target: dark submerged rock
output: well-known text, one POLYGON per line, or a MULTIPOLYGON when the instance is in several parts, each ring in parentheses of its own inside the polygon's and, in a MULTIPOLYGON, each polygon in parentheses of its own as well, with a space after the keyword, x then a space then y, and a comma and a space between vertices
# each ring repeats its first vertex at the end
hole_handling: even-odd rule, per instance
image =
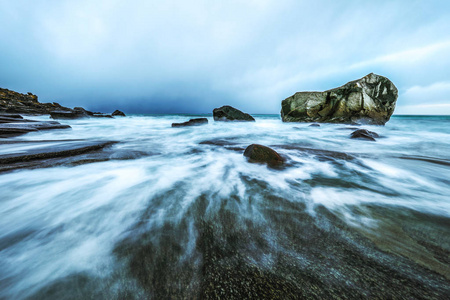
POLYGON ((277 145, 275 146, 283 149, 300 151, 298 152, 309 155, 314 155, 319 161, 342 160, 354 160, 355 156, 350 153, 339 152, 335 151, 311 148, 292 145, 277 145))
POLYGON ((125 117, 126 116, 124 112, 123 114, 123 112, 119 110, 115 110, 112 114, 112 116, 121 116, 125 117))
POLYGON ((203 141, 198 144, 202 145, 206 145, 222 147, 229 150, 236 151, 240 152, 245 150, 245 148, 244 147, 240 147, 238 143, 231 141, 223 139, 216 139, 214 140, 209 140, 203 141))
POLYGON ((219 108, 215 108, 213 111, 213 116, 215 121, 255 121, 255 120, 252 116, 237 109, 233 107, 227 105, 219 108))
POLYGON ((379 135, 377 133, 363 129, 359 129, 351 133, 351 135, 350 138, 355 139, 364 139, 372 141, 377 141, 374 139, 379 137, 379 135))
POLYGON ((320 127, 320 124, 316 123, 312 123, 314 124, 310 124, 309 127, 320 127))
POLYGON ((244 155, 245 156, 249 158, 249 162, 264 163, 266 163, 270 165, 279 165, 283 163, 284 159, 274 150, 268 147, 261 145, 257 144, 253 144, 248 146, 245 150, 244 155))
POLYGON ((193 126, 197 126, 207 124, 208 122, 207 118, 197 118, 193 119, 190 119, 189 121, 181 123, 172 123, 172 127, 178 127, 193 126))
POLYGON ((360 79, 348 83, 340 87, 323 92, 298 92, 292 96, 282 101, 281 117, 284 122, 313 122, 346 123, 350 124, 357 123, 383 125, 387 122, 394 111, 396 102, 398 95, 398 91, 394 84, 387 78, 382 76, 371 73, 360 79))

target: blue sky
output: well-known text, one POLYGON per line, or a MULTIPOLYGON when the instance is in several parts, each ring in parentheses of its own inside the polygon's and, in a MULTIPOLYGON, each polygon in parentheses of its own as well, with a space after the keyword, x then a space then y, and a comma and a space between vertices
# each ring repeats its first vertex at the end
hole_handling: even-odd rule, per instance
POLYGON ((214 108, 228 103, 250 113, 280 113, 280 101, 298 91, 324 90, 336 87, 372 72, 388 77, 400 89, 395 114, 450 114, 450 1, 302 1, 280 0, 179 1, 109 0, 48 1, 0 0, 0 87, 37 94, 41 102, 58 102, 69 107, 83 106, 91 110, 109 112, 117 108, 130 112, 163 113, 209 113, 214 108))

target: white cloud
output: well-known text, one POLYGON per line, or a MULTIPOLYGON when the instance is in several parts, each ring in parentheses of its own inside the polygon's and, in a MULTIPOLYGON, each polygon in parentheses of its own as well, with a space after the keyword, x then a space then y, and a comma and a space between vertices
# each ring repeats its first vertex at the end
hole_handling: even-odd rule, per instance
MULTIPOLYGON (((372 72, 390 77, 400 90, 399 106, 417 103, 420 92, 406 91, 410 86, 431 86, 438 82, 450 82, 450 42, 447 35, 450 30, 450 5, 444 1, 423 2, 419 1, 381 1, 373 2, 347 1, 296 1, 292 0, 212 1, 203 0, 179 1, 154 1, 132 0, 125 2, 116 0, 44 1, 18 1, 0 1, 0 86, 25 92, 30 91, 38 94, 43 101, 58 101, 67 106, 84 105, 96 110, 118 104, 144 108, 149 111, 163 111, 162 106, 169 103, 184 112, 206 112, 225 101, 236 104, 250 112, 275 113, 279 111, 281 100, 300 90, 323 90, 335 87, 372 72)), ((436 94, 437 103, 446 103, 436 94)), ((431 94, 423 92, 424 97, 431 94)))

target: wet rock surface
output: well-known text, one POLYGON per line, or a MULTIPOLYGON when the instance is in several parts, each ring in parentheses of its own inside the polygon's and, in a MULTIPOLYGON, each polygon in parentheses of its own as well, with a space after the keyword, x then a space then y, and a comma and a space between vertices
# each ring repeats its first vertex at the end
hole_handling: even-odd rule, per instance
POLYGON ((376 141, 375 137, 376 138, 380 137, 379 136, 376 132, 374 132, 364 129, 359 129, 351 133, 350 138, 355 139, 363 139, 372 141, 376 141))
POLYGON ((215 108, 213 111, 213 117, 215 121, 255 121, 255 120, 252 116, 237 109, 231 106, 226 105, 219 108, 215 108))
POLYGON ((390 80, 385 77, 371 73, 360 79, 348 83, 340 87, 323 92, 299 92, 288 98, 282 101, 281 117, 284 122, 307 122, 354 123, 384 125, 390 118, 394 111, 396 102, 398 95, 398 90, 390 80))
POLYGON ((99 152, 88 157, 83 155, 87 153, 93 153, 107 147, 111 146, 118 142, 112 141, 98 141, 76 140, 56 140, 54 141, 0 141, 1 150, 0 155, 0 172, 8 171, 23 168, 39 168, 52 166, 65 163, 73 163, 77 161, 84 161, 84 163, 109 160, 110 154, 104 153, 103 155, 99 152))
POLYGON ((171 127, 179 127, 194 126, 198 126, 203 125, 208 123, 208 119, 206 118, 196 118, 194 119, 190 119, 189 121, 181 123, 172 123, 171 127))
POLYGON ((31 132, 46 130, 61 129, 67 129, 72 128, 68 125, 62 124, 58 122, 54 121, 39 121, 24 119, 20 115, 13 117, 4 117, 0 116, 0 138, 6 138, 10 137, 19 136, 31 132))
POLYGON ((206 145, 222 147, 229 150, 238 151, 244 151, 245 149, 246 148, 241 146, 237 143, 226 139, 216 139, 212 140, 208 140, 200 142, 199 145, 206 145))
POLYGON ((307 155, 312 155, 316 156, 319 160, 323 161, 336 160, 336 159, 343 160, 353 160, 356 158, 354 154, 341 152, 322 149, 317 149, 311 148, 292 145, 276 145, 276 147, 289 150, 294 150, 298 151, 307 155))
POLYGON ((450 252, 432 239, 426 239, 419 227, 434 237, 449 231, 441 221, 416 212, 371 206, 363 208, 366 214, 383 215, 384 231, 389 232, 385 238, 364 228, 354 228, 343 222, 342 216, 336 215, 323 207, 318 208, 314 217, 309 214, 305 205, 275 196, 270 185, 256 179, 246 179, 246 192, 258 198, 259 202, 252 202, 252 216, 245 216, 236 208, 231 210, 230 205, 242 205, 239 194, 235 194, 230 198, 221 198, 220 194, 200 195, 184 213, 184 217, 178 222, 164 220, 158 226, 146 227, 149 218, 164 205, 166 199, 182 198, 182 192, 175 189, 164 195, 156 195, 152 200, 152 205, 142 216, 143 221, 130 230, 130 236, 118 243, 115 252, 119 260, 126 262, 129 275, 137 281, 143 296, 158 299, 181 298, 210 299, 384 299, 442 299, 450 290, 447 279, 442 275, 445 270, 445 258, 450 252), (407 248, 416 249, 418 245, 430 255, 430 259, 420 263, 415 262, 421 258, 407 248), (195 232, 195 243, 186 258, 186 248, 191 232, 195 232), (400 237, 410 244, 404 245, 393 242, 400 237), (264 221, 258 221, 256 215, 261 216, 264 221))
POLYGON ((245 150, 243 155, 249 159, 249 162, 260 163, 266 163, 271 166, 279 165, 283 164, 284 160, 276 151, 266 146, 261 145, 257 144, 250 144, 245 150))

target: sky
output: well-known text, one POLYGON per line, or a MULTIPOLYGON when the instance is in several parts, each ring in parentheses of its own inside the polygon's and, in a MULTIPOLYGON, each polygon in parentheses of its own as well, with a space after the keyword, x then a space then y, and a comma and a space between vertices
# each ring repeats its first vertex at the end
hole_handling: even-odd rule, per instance
POLYGON ((29 92, 38 95, 40 102, 57 102, 67 107, 82 106, 92 111, 111 112, 118 108, 127 113, 211 113, 213 108, 225 105, 231 105, 249 113, 280 113, 282 100, 299 91, 321 91, 340 86, 351 80, 360 78, 372 72, 387 77, 397 86, 399 93, 395 114, 450 114, 450 1, 392 1, 371 1, 337 0, 333 1, 255 0, 194 0, 176 1, 130 0, 126 1, 104 0, 51 1, 47 0, 0 0, 0 87, 24 93, 29 92))

